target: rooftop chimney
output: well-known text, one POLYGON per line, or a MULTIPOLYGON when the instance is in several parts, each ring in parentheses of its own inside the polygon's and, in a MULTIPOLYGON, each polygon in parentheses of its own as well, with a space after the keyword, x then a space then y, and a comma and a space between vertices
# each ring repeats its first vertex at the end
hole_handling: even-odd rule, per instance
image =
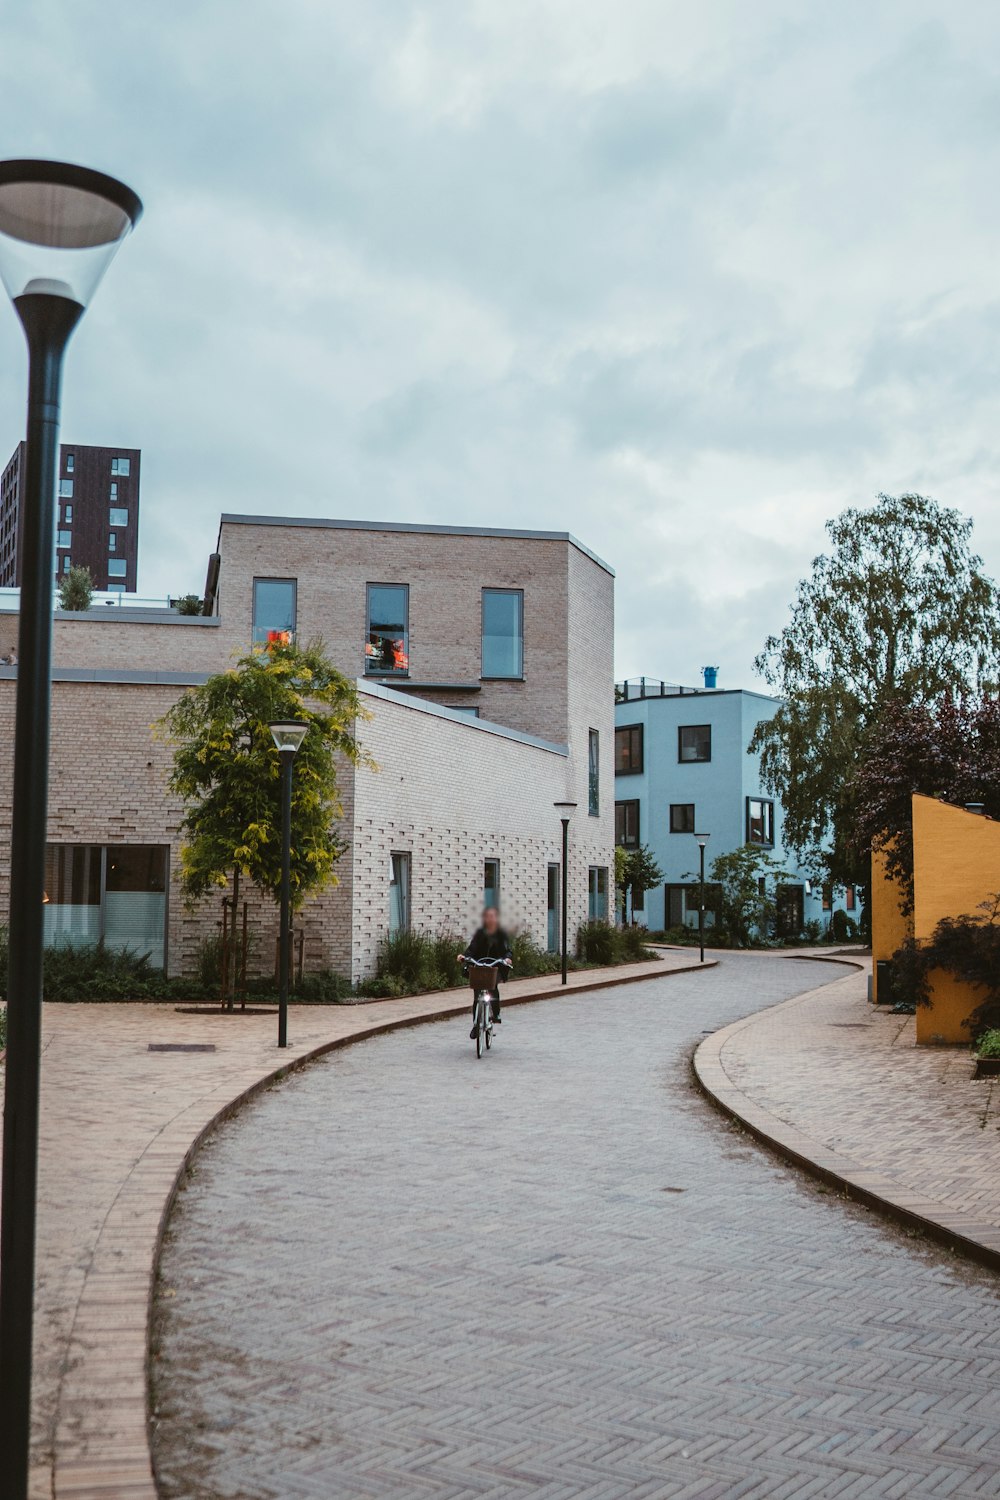
POLYGON ((706 690, 715 690, 717 686, 717 677, 719 669, 717 666, 706 666, 701 669, 706 690))

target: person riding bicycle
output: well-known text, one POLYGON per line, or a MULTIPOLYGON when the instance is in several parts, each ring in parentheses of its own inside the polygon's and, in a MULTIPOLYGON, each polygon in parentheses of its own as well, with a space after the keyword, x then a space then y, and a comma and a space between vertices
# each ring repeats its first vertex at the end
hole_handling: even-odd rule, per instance
MULTIPOLYGON (((498 975, 498 980, 503 977, 505 968, 511 967, 512 950, 508 936, 500 926, 498 911, 494 906, 484 909, 482 922, 467 947, 466 952, 457 955, 459 962, 465 962, 469 959, 495 962, 501 966, 498 975)), ((494 1022, 501 1024, 499 988, 491 991, 491 1005, 494 1022)), ((474 999, 472 1010, 474 1023, 476 1018, 476 1008, 474 999)), ((475 1024, 470 1035, 474 1040, 476 1034, 475 1024)))

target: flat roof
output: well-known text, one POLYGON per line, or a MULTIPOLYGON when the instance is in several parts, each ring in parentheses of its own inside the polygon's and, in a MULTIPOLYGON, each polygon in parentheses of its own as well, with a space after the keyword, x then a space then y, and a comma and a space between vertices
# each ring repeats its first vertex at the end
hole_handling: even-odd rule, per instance
POLYGON ((773 703, 781 703, 780 698, 753 689, 737 688, 721 688, 711 689, 691 687, 679 692, 664 694, 650 692, 644 696, 637 695, 626 699, 615 699, 615 710, 635 707, 641 704, 656 702, 665 702, 684 705, 694 698, 734 696, 738 695, 750 697, 773 703))
POLYGON ((609 564, 570 533, 557 531, 372 521, 223 513, 220 519, 220 536, 222 525, 267 526, 281 528, 302 528, 417 533, 433 535, 487 537, 506 539, 552 540, 570 544, 614 578, 616 572, 609 564))

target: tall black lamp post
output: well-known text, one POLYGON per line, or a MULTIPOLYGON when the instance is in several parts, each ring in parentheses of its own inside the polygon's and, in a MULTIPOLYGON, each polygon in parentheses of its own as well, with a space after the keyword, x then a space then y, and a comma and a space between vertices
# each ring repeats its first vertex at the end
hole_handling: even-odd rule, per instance
POLYGON ((568 833, 570 817, 578 803, 571 801, 558 801, 554 804, 561 814, 562 837, 561 906, 561 982, 564 987, 567 983, 568 945, 568 833))
POLYGON ((308 723, 299 721, 281 721, 269 725, 281 761, 282 839, 282 869, 280 899, 279 974, 279 1008, 278 1047, 287 1047, 287 1012, 288 1008, 291 940, 290 919, 291 895, 291 827, 293 762, 308 729, 308 723))
POLYGON ((56 485, 62 359, 70 337, 119 246, 141 216, 141 200, 119 181, 87 168, 49 161, 10 160, 0 162, 0 276, 23 326, 29 355, 26 449, 22 497, 22 555, 10 861, 8 1016, 0 1239, 0 1445, 4 1500, 24 1500, 28 1489, 42 981, 56 485))
POLYGON ((699 932, 700 962, 705 963, 705 943, 704 930, 705 908, 705 853, 706 845, 710 835, 706 834, 695 833, 694 837, 699 846, 700 858, 699 879, 700 883, 699 904, 699 932))

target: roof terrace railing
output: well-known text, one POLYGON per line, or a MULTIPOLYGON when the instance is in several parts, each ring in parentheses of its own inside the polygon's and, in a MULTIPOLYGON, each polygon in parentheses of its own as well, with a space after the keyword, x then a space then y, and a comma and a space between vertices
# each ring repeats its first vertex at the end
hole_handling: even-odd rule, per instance
POLYGON ((636 678, 626 679, 615 684, 615 703, 621 703, 656 698, 680 696, 698 693, 701 689, 667 682, 658 679, 642 676, 636 678))

